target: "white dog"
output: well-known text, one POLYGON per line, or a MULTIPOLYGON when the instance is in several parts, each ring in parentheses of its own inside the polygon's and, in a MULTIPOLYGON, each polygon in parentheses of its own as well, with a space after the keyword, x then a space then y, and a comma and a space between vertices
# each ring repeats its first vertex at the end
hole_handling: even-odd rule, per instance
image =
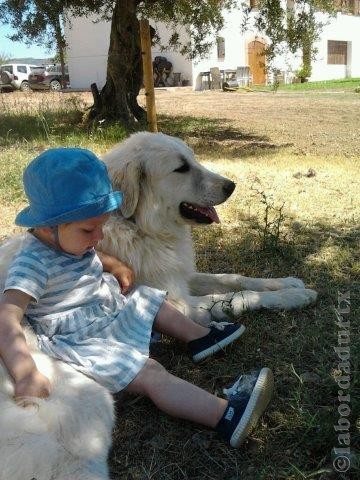
MULTIPOLYGON (((275 279, 254 279, 237 275, 196 273, 194 265, 194 255, 189 226, 197 224, 208 224, 219 221, 214 206, 223 202, 230 196, 235 186, 230 180, 210 172, 195 161, 193 151, 181 140, 160 134, 139 133, 132 136, 105 156, 114 186, 124 192, 125 200, 120 212, 112 216, 106 227, 101 249, 120 258, 134 268, 138 283, 143 283, 167 290, 171 301, 197 322, 208 323, 211 318, 223 319, 226 315, 224 307, 237 316, 246 308, 288 309, 305 306, 316 300, 316 292, 305 289, 301 281, 293 278, 275 279)), ((13 385, 0 361, 0 480, 108 480, 107 456, 110 445, 114 416, 111 396, 104 388, 60 361, 53 360, 38 351, 34 335, 26 329, 29 347, 40 371, 50 379, 53 389, 49 399, 37 401, 37 407, 24 408, 13 402, 13 385)), ((21 235, 11 239, 0 248, 0 287, 2 287, 8 264, 22 241, 21 235)))
POLYGON ((236 318, 245 309, 291 309, 306 306, 315 301, 317 294, 313 290, 305 289, 302 281, 291 277, 276 279, 249 278, 234 274, 209 274, 196 272, 191 235, 191 225, 208 224, 219 221, 214 206, 223 203, 233 192, 235 184, 229 180, 206 169, 195 160, 193 151, 180 139, 161 134, 142 132, 133 135, 102 158, 107 164, 114 187, 124 192, 124 203, 121 207, 121 211, 111 217, 105 228, 105 237, 99 248, 117 257, 133 267, 138 283, 142 283, 168 291, 169 299, 186 314, 199 323, 207 324, 212 318, 223 320, 229 310, 236 318))
POLYGON ((51 396, 45 400, 36 398, 36 403, 26 408, 13 402, 14 388, 0 360, 0 480, 109 480, 107 461, 108 452, 111 445, 111 437, 114 421, 113 399, 108 391, 94 381, 62 362, 54 360, 39 352, 36 343, 36 338, 28 328, 25 332, 30 351, 39 370, 50 379, 52 386, 51 396))

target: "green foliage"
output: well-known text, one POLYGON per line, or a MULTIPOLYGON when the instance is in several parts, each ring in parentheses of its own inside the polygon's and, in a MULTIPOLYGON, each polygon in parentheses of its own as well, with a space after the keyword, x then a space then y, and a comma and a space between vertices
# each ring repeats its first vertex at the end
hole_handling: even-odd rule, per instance
POLYGON ((330 15, 334 14, 333 2, 329 0, 295 0, 293 9, 287 7, 279 0, 260 0, 259 5, 259 10, 255 17, 255 24, 256 28, 271 40, 266 52, 270 66, 276 56, 282 53, 285 49, 289 49, 292 54, 300 50, 302 53, 303 62, 301 78, 308 78, 311 74, 311 60, 315 57, 317 52, 314 46, 319 37, 324 25, 316 19, 315 13, 319 10, 330 15))
POLYGON ((52 2, 45 2, 41 0, 5 0, 0 3, 0 18, 2 23, 10 24, 16 33, 9 35, 10 40, 23 42, 31 46, 34 42, 38 45, 44 45, 50 52, 56 44, 57 55, 60 60, 62 71, 63 85, 65 85, 64 56, 66 45, 62 22, 62 17, 64 10, 64 3, 60 0, 52 0, 52 2))
MULTIPOLYGON (((69 10, 75 16, 94 14, 98 15, 99 19, 112 20, 113 26, 111 33, 106 87, 100 95, 101 101, 101 117, 121 119, 128 124, 135 118, 139 120, 144 112, 135 102, 141 85, 141 69, 139 37, 137 18, 145 17, 166 23, 170 32, 170 39, 167 45, 190 58, 203 58, 213 45, 215 35, 224 27, 224 11, 237 10, 241 12, 243 27, 249 26, 251 8, 240 0, 206 0, 202 1, 172 0, 115 0, 91 0, 85 1, 77 0, 44 2, 43 0, 5 0, 0 3, 0 18, 3 23, 9 23, 17 32, 10 37, 14 40, 24 40, 28 43, 36 42, 50 47, 56 42, 62 65, 64 61, 65 40, 63 32, 63 19, 69 10), (114 65, 118 67, 123 58, 129 58, 128 66, 121 83, 118 76, 113 75, 114 65), (125 96, 117 93, 125 89, 125 96), (120 22, 125 17, 129 22, 120 22), (187 35, 180 35, 185 31, 187 35)), ((270 44, 267 50, 268 66, 280 51, 286 47, 292 52, 302 49, 304 74, 310 72, 311 60, 316 52, 313 46, 321 27, 315 19, 315 11, 333 12, 331 0, 295 0, 296 8, 292 11, 288 11, 280 0, 259 0, 258 10, 255 14, 255 28, 270 39, 270 44)), ((94 105, 92 112, 94 119, 100 114, 94 105)))
POLYGON ((139 14, 165 23, 171 32, 169 44, 173 48, 177 50, 182 54, 192 58, 205 56, 213 45, 214 38, 217 32, 223 28, 224 24, 223 11, 233 9, 237 4, 236 0, 205 0, 200 3, 198 2, 181 0, 176 2, 172 1, 165 0, 157 2, 146 1, 141 4, 139 14), (185 42, 180 41, 179 29, 184 29, 188 35, 189 40, 185 42))
POLYGON ((298 78, 303 79, 309 78, 311 75, 311 63, 309 64, 303 64, 301 68, 296 71, 296 74, 298 78))
MULTIPOLYGON (((134 0, 134 4, 137 8, 138 17, 143 17, 162 22, 166 24, 170 32, 170 38, 166 45, 169 46, 190 58, 202 57, 208 53, 209 49, 213 44, 213 39, 216 34, 224 25, 224 21, 223 14, 224 10, 229 10, 237 6, 238 2, 235 0, 205 0, 201 2, 182 0, 178 1, 162 0, 154 2, 153 0, 146 0, 142 1, 134 0), (184 31, 184 28, 190 39, 185 42, 181 40, 180 30, 184 31)), ((96 1, 68 1, 67 6, 72 8, 73 15, 87 15, 91 13, 95 13, 103 19, 108 21, 112 19, 112 14, 115 9, 114 2, 109 0, 104 2, 96 1)), ((153 40, 160 42, 160 39, 157 31, 153 40)), ((117 5, 124 3, 122 0, 116 0, 117 5)))
MULTIPOLYGON (((224 25, 223 14, 225 10, 240 9, 243 14, 243 27, 248 21, 250 9, 247 4, 234 0, 206 0, 199 2, 182 0, 175 2, 171 0, 163 0, 159 1, 147 0, 141 1, 133 0, 139 15, 166 23, 171 33, 169 44, 174 48, 191 58, 204 56, 213 44, 213 37, 224 25), (185 29, 189 36, 189 41, 181 42, 179 33, 180 29, 185 29)), ((0 3, 0 18, 3 23, 9 23, 17 32, 9 37, 15 41, 24 41, 29 44, 34 42, 52 49, 55 39, 65 45, 63 34, 59 38, 59 28, 62 33, 62 23, 61 19, 66 13, 65 9, 72 9, 73 15, 86 15, 94 13, 107 20, 111 20, 114 9, 114 2, 109 0, 105 1, 93 0, 84 1, 78 0, 44 2, 40 0, 5 0, 0 3)), ((295 0, 296 9, 292 11, 285 9, 280 0, 259 0, 259 9, 255 14, 255 23, 258 30, 271 39, 271 46, 268 53, 269 57, 274 56, 277 50, 287 44, 292 52, 302 47, 309 40, 312 44, 317 37, 320 25, 316 24, 314 17, 314 11, 334 12, 333 2, 329 0, 295 0)), ((122 0, 115 2, 121 4, 122 0)))
MULTIPOLYGON (((64 7, 64 2, 57 0, 50 2, 45 2, 37 0, 5 0, 0 3, 0 21, 5 24, 10 24, 16 33, 9 35, 10 40, 23 42, 31 46, 34 42, 38 45, 44 46, 49 49, 53 49, 54 41, 58 35, 58 30, 61 29, 60 20, 64 7)), ((63 34, 61 40, 65 46, 63 34)))
MULTIPOLYGON (((201 2, 182 0, 175 2, 171 0, 162 0, 154 2, 153 0, 133 0, 139 17, 144 17, 165 23, 170 31, 170 38, 167 45, 190 58, 201 58, 205 56, 213 45, 214 36, 224 27, 224 11, 236 10, 240 11, 243 19, 243 27, 247 26, 250 10, 247 3, 237 0, 205 0, 201 2), (188 40, 184 41, 180 34, 180 30, 187 32, 188 40)), ((293 53, 307 43, 313 44, 317 37, 322 26, 315 22, 314 12, 320 10, 330 13, 334 12, 332 0, 295 0, 296 9, 292 11, 285 9, 280 0, 259 0, 259 9, 255 14, 255 25, 259 31, 270 38, 271 42, 267 56, 272 59, 286 44, 293 53)), ((105 20, 111 20, 115 7, 115 2, 110 0, 105 1, 93 0, 84 1, 78 0, 66 1, 66 8, 71 8, 74 15, 87 15, 95 13, 105 20)), ((63 14, 64 2, 55 0, 55 10, 59 16, 63 14)), ((25 3, 18 0, 9 0, 3 3, 25 3)), ((24 4, 32 3, 36 4, 45 2, 31 1, 24 4)), ((116 4, 125 4, 122 0, 116 0, 116 4)), ((50 3, 48 8, 53 10, 54 2, 50 3)))
POLYGON ((270 78, 272 79, 270 84, 270 88, 275 94, 278 90, 280 85, 280 80, 279 80, 281 72, 279 69, 275 68, 271 68, 267 70, 269 71, 270 69, 271 74, 272 74, 270 78))

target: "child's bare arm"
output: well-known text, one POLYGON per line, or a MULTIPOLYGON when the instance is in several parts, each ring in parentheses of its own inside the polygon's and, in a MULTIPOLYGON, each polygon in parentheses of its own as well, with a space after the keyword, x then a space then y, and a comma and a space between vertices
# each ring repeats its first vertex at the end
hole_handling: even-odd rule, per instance
POLYGON ((134 272, 131 267, 130 267, 113 256, 109 255, 97 250, 97 253, 103 265, 104 272, 112 273, 118 281, 121 287, 122 293, 127 293, 132 287, 134 283, 135 277, 134 272))
POLYGON ((7 290, 0 299, 0 356, 15 384, 15 397, 23 397, 27 396, 42 397, 47 397, 50 392, 50 383, 48 379, 38 371, 34 361, 29 351, 21 324, 24 313, 31 298, 29 295, 17 290, 7 290))

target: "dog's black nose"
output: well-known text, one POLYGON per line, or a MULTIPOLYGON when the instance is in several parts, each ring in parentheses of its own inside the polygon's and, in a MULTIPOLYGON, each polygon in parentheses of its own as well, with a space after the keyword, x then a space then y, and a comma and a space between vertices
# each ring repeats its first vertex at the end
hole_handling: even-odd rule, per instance
POLYGON ((224 186, 223 185, 223 190, 226 196, 229 197, 233 192, 236 186, 237 185, 233 182, 229 180, 228 180, 224 186))

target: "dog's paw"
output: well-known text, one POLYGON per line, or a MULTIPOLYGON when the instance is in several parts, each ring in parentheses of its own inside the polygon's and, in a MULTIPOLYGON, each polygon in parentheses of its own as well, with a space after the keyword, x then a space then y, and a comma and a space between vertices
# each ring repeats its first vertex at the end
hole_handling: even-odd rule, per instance
POLYGON ((290 310, 305 307, 312 304, 316 302, 317 297, 317 293, 313 290, 309 289, 292 288, 281 290, 274 292, 268 292, 263 294, 262 303, 262 307, 273 310, 290 310))

